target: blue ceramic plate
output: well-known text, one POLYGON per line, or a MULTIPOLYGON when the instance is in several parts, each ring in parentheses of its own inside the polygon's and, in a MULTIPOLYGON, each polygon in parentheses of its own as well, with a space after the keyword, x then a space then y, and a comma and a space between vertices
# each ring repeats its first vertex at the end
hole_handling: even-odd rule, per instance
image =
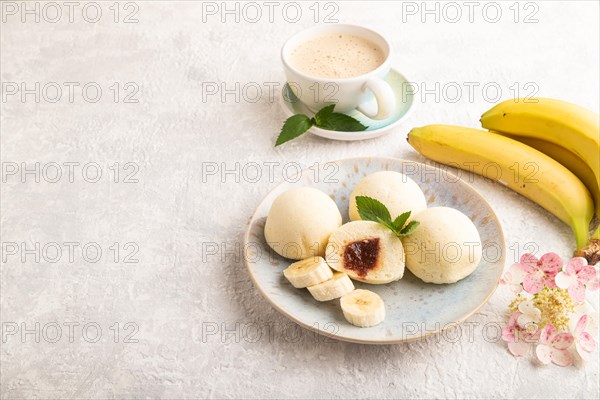
POLYGON ((498 220, 488 203, 470 186, 446 170, 419 163, 389 158, 357 158, 322 164, 320 169, 307 169, 297 181, 281 183, 261 202, 250 222, 244 240, 245 261, 252 279, 258 289, 276 309, 303 327, 340 340, 363 343, 388 344, 414 340, 443 330, 463 321, 479 309, 495 291, 502 273, 505 259, 505 245, 502 230, 498 220), (293 288, 281 273, 292 262, 275 254, 266 244, 263 233, 265 220, 272 203, 277 196, 293 187, 310 186, 329 194, 339 207, 345 222, 348 222, 348 199, 353 188, 362 177, 381 170, 391 170, 405 173, 418 183, 425 194, 429 206, 446 206, 460 210, 474 222, 482 239, 483 251, 482 261, 473 274, 455 284, 439 285, 424 283, 407 270, 402 280, 384 285, 372 285, 355 282, 356 288, 365 288, 378 293, 385 302, 386 310, 386 320, 375 327, 359 328, 348 323, 343 316, 338 300, 323 303, 315 301, 307 290, 293 288))

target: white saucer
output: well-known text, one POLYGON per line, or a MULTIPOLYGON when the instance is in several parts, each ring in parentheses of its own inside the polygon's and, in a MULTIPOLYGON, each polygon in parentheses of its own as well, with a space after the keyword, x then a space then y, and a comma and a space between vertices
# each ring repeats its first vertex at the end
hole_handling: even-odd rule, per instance
MULTIPOLYGON (((315 127, 310 128, 309 132, 321 137, 334 140, 351 141, 369 139, 381 136, 390 133, 392 129, 398 126, 408 115, 412 108, 414 101, 414 97, 413 93, 407 91, 408 87, 408 81, 402 74, 392 68, 385 79, 391 86, 396 96, 396 107, 391 117, 384 120, 373 120, 356 110, 346 113, 356 119, 364 125, 368 126, 367 130, 359 132, 348 132, 327 130, 315 127)), ((296 114, 304 114, 310 117, 314 117, 314 113, 298 100, 286 82, 282 91, 281 102, 286 118, 296 114)))

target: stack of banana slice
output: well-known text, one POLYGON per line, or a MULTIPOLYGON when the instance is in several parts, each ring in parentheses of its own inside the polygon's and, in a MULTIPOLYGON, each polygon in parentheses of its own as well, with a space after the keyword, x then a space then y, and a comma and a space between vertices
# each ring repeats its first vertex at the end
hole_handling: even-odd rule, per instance
POLYGON ((306 288, 317 301, 328 301, 340 298, 340 302, 343 313, 348 322, 359 327, 370 327, 378 324, 385 319, 385 307, 382 299, 376 293, 366 290, 359 289, 355 290, 353 283, 346 273, 333 271, 322 257, 312 257, 293 263, 283 271, 285 278, 296 288, 306 288))
POLYGON ((600 217, 600 115, 579 106, 559 100, 542 98, 508 100, 497 105, 482 115, 481 124, 488 131, 448 125, 431 125, 411 130, 407 141, 421 154, 435 161, 470 171, 499 182, 535 202, 566 223, 572 228, 579 254, 585 256, 592 265, 600 261, 600 227, 590 236, 590 224, 595 216, 600 217))

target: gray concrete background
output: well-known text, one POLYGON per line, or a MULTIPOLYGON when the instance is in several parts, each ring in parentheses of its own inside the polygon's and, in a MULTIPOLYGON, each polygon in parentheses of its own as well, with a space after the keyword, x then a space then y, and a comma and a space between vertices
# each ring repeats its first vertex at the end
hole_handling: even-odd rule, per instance
MULTIPOLYGON (((298 328, 276 312, 255 290, 243 264, 240 246, 246 223, 263 196, 298 166, 356 156, 390 156, 422 161, 403 139, 410 128, 431 123, 454 123, 477 127, 479 115, 499 99, 530 94, 560 98, 599 110, 598 3, 541 1, 517 4, 518 16, 512 2, 478 3, 469 21, 468 8, 458 1, 462 17, 454 24, 455 11, 438 2, 439 19, 423 13, 422 2, 385 2, 275 3, 271 18, 267 4, 258 2, 262 15, 237 2, 239 22, 217 2, 137 2, 114 4, 113 2, 77 3, 71 23, 65 4, 57 21, 56 10, 40 2, 36 21, 35 1, 25 3, 35 14, 23 14, 22 2, 4 2, 1 29, 1 156, 3 164, 1 227, 4 258, 1 271, 1 398, 26 398, 360 398, 599 398, 597 359, 580 368, 539 367, 530 358, 514 359, 501 341, 485 340, 483 325, 503 322, 511 293, 503 287, 469 321, 475 333, 462 330, 459 338, 439 337, 400 346, 366 346, 326 340, 298 328), (396 51, 392 64, 420 86, 435 93, 418 97, 415 111, 407 122, 388 136, 364 142, 340 143, 308 136, 274 150, 273 144, 283 119, 277 100, 269 97, 268 87, 284 80, 278 52, 284 40, 298 30, 335 19, 374 27, 389 37, 396 51), (21 82, 34 92, 22 97, 21 82), (258 163, 261 175, 257 180, 253 163, 258 163), (223 86, 233 92, 221 98, 223 86), (497 7, 503 13, 493 24, 497 7), (220 93, 207 95, 215 86, 220 93), (35 83, 40 85, 36 102, 35 83)), ((567 227, 527 200, 482 178, 471 183, 491 202, 504 227, 511 262, 532 243, 540 252, 555 251, 566 257, 574 245, 567 227)))

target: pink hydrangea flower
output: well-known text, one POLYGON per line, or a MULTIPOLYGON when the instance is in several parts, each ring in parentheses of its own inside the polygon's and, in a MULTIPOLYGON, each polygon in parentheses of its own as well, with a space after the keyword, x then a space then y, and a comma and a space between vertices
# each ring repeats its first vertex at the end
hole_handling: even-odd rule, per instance
POLYGON ((520 258, 520 262, 516 265, 515 270, 520 270, 523 275, 523 287, 525 291, 531 294, 535 294, 542 290, 546 286, 550 288, 556 288, 555 277, 562 267, 562 259, 555 253, 548 253, 543 255, 539 260, 532 254, 527 253, 520 258))
POLYGON ((521 312, 516 311, 512 314, 506 327, 502 329, 502 339, 506 341, 510 352, 515 356, 520 357, 527 354, 534 338, 535 332, 532 333, 518 324, 519 317, 523 316, 521 312))
POLYGON ((511 265, 510 269, 502 276, 501 283, 508 286, 514 293, 518 293, 522 292, 523 288, 522 286, 523 280, 526 274, 519 263, 511 265))
POLYGON ((577 257, 570 260, 564 267, 561 272, 556 275, 555 280, 557 287, 564 289, 568 289, 569 294, 574 301, 578 302, 582 302, 585 300, 586 292, 586 287, 590 290, 597 290, 599 285, 598 271, 595 267, 588 265, 587 260, 582 257, 577 257))
POLYGON ((544 364, 553 363, 560 366, 570 366, 573 362, 573 357, 571 353, 568 349, 573 343, 574 339, 573 335, 567 332, 558 332, 552 324, 547 324, 542 331, 540 335, 539 343, 536 347, 536 354, 539 360, 544 364))
POLYGON ((573 332, 574 339, 575 343, 575 347, 577 352, 583 360, 587 360, 590 354, 594 351, 596 347, 596 343, 594 339, 590 333, 586 331, 589 316, 584 313, 578 321, 573 332))

